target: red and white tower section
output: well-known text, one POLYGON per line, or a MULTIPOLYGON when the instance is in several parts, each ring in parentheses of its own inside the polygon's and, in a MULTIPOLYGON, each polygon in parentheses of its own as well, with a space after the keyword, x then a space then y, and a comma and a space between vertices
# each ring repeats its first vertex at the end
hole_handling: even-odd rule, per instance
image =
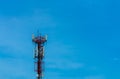
POLYGON ((43 36, 40 35, 36 36, 32 35, 32 40, 35 44, 34 54, 35 64, 35 70, 37 74, 37 79, 42 79, 43 75, 43 65, 44 51, 44 43, 47 42, 47 35, 43 36))

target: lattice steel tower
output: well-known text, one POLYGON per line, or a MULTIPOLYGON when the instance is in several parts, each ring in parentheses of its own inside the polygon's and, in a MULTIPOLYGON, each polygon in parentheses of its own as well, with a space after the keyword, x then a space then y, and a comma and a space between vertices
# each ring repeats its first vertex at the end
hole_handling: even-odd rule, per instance
POLYGON ((47 35, 44 36, 40 35, 36 36, 32 35, 32 40, 35 45, 34 54, 35 66, 35 70, 37 74, 37 79, 42 79, 43 75, 43 65, 44 51, 44 44, 47 40, 47 35))

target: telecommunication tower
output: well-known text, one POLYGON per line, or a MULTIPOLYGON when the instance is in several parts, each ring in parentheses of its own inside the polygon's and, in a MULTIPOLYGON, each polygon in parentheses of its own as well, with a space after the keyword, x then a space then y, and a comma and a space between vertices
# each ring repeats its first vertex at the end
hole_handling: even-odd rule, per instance
POLYGON ((37 74, 37 79, 42 79, 43 75, 43 65, 44 51, 44 44, 47 40, 47 35, 44 36, 40 35, 36 36, 32 35, 32 42, 35 43, 34 55, 35 63, 35 70, 37 74))

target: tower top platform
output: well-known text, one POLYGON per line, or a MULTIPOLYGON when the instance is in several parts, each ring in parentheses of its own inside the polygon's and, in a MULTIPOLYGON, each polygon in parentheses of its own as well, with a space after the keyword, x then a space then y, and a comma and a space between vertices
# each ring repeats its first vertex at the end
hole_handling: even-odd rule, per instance
POLYGON ((44 44, 47 40, 47 35, 43 36, 36 36, 36 38, 33 34, 32 36, 32 41, 38 44, 44 44))

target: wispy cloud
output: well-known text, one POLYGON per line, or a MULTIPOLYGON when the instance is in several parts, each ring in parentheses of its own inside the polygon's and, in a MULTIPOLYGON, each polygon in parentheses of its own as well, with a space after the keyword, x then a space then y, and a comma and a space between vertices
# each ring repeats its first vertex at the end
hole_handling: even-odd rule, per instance
POLYGON ((116 57, 112 59, 115 61, 119 61, 120 59, 116 57))
POLYGON ((14 16, 7 18, 2 16, 0 19, 0 34, 1 38, 0 41, 0 45, 1 47, 5 47, 7 49, 5 50, 10 49, 12 51, 11 54, 14 53, 15 55, 15 52, 23 52, 25 49, 26 51, 29 50, 24 48, 28 47, 26 48, 32 47, 31 40, 31 35, 32 33, 37 31, 39 28, 41 32, 42 31, 46 29, 49 30, 47 29, 51 30, 50 28, 54 29, 55 26, 56 28, 56 23, 53 18, 53 17, 49 15, 43 11, 41 10, 37 10, 37 13, 36 10, 32 12, 34 13, 32 14, 27 16, 23 16, 19 17, 14 16))
POLYGON ((75 59, 73 55, 72 56, 73 52, 71 52, 70 48, 72 47, 70 46, 69 46, 61 42, 56 42, 56 41, 51 43, 46 47, 49 47, 46 52, 47 52, 48 52, 48 53, 46 53, 46 57, 48 58, 45 58, 46 64, 47 64, 46 67, 49 68, 65 69, 77 69, 84 68, 85 64, 81 62, 77 61, 79 60, 73 60, 75 59), (49 53, 50 52, 48 51, 53 51, 51 52, 49 53))
POLYGON ((51 62, 48 64, 47 65, 48 68, 54 68, 57 69, 55 68, 60 69, 79 69, 84 67, 84 64, 79 62, 74 62, 67 60, 68 61, 64 60, 60 60, 62 61, 52 62, 51 62))
POLYGON ((31 74, 31 76, 32 78, 32 73, 28 73, 32 71, 32 69, 31 71, 32 65, 26 61, 23 61, 25 60, 14 58, 16 59, 7 58, 3 60, 2 58, 0 61, 0 67, 1 65, 0 70, 2 73, 0 73, 0 78, 8 79, 9 78, 14 78, 12 79, 20 78, 24 78, 22 79, 27 78, 28 79, 30 76, 30 75, 27 74, 31 74))
POLYGON ((88 76, 83 79, 107 79, 103 76, 100 75, 96 76, 88 76))
POLYGON ((32 56, 33 55, 32 46, 31 35, 34 31, 35 33, 37 29, 44 29, 48 28, 48 29, 56 27, 56 23, 54 21, 52 17, 47 14, 43 12, 38 12, 36 13, 32 12, 34 13, 30 16, 25 16, 17 17, 15 16, 7 18, 2 16, 0 19, 0 37, 1 35, 0 43, 0 55, 4 55, 4 57, 1 57, 0 60, 0 71, 1 71, 0 75, 0 79, 10 79, 8 78, 17 79, 17 78, 28 79, 34 77, 33 75, 34 71, 32 56))

